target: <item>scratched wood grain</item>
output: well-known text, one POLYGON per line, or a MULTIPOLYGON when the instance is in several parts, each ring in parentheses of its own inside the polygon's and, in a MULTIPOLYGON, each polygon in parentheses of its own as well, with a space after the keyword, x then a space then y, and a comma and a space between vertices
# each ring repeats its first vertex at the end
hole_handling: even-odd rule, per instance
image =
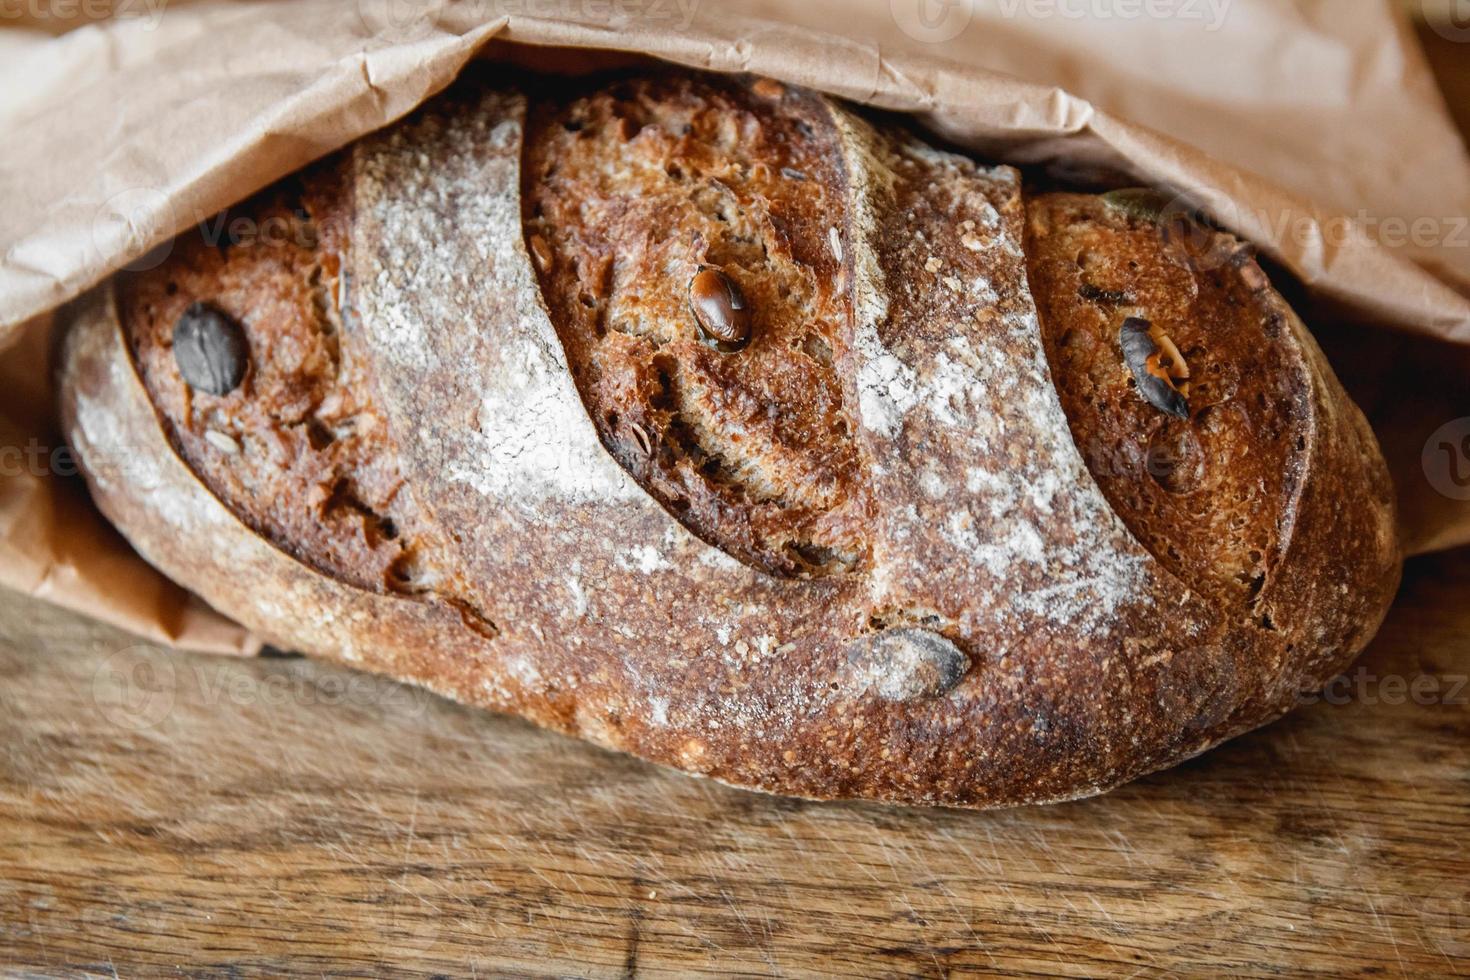
POLYGON ((0 963, 15 972, 253 975, 292 969, 327 974, 467 974, 695 976, 712 974, 937 976, 980 970, 1073 975, 1219 970, 1249 973, 1447 975, 1470 972, 1470 587, 1470 551, 1412 562, 1403 594, 1377 641, 1335 696, 1192 762, 1098 799, 1049 808, 980 813, 804 803, 742 792, 654 767, 380 680, 298 658, 239 660, 163 652, 93 623, 7 595, 0 600, 0 963))

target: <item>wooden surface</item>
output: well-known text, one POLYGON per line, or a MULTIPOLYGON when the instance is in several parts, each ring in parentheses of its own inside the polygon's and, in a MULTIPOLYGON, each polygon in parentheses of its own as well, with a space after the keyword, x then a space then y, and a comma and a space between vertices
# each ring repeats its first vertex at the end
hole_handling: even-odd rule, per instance
POLYGON ((753 974, 942 975, 972 971, 1156 974, 1194 969, 1408 975, 1470 974, 1470 552, 1413 561, 1401 600, 1338 703, 1320 702, 1190 763, 1100 798, 1049 808, 982 813, 810 804, 761 796, 676 774, 366 676, 296 658, 233 659, 165 653, 80 619, 5 595, 0 601, 0 961, 14 970, 241 975, 295 968, 323 973, 411 972, 682 976, 731 971, 753 974))

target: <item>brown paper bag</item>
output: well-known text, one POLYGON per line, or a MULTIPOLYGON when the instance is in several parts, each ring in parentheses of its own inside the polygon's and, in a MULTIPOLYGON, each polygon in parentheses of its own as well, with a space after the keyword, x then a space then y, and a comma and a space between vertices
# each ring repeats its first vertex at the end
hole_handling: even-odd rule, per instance
POLYGON ((249 652, 254 642, 145 567, 85 503, 59 464, 45 364, 48 312, 126 264, 155 262, 171 237, 286 173, 406 113, 449 82, 470 58, 486 56, 546 70, 583 70, 636 54, 718 71, 751 71, 914 116, 940 136, 985 157, 1043 168, 1073 180, 1148 182, 1165 188, 1255 243, 1306 287, 1298 302, 1377 426, 1399 482, 1406 538, 1415 550, 1470 540, 1470 508, 1459 497, 1456 420, 1470 414, 1464 373, 1443 352, 1470 341, 1470 165, 1398 8, 1387 2, 1344 5, 1334 0, 798 0, 314 0, 310 3, 112 0, 111 19, 82 27, 56 16, 0 31, 0 202, 0 383, 0 456, 0 582, 182 646, 249 652))

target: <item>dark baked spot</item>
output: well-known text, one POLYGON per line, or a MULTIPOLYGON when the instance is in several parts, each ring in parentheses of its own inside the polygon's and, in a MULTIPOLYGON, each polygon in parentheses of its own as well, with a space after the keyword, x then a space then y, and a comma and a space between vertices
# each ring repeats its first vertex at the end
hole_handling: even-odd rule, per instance
POLYGON ((447 603, 458 612, 464 626, 484 638, 492 640, 496 638, 500 632, 498 625, 469 603, 462 600, 449 599, 447 603))
POLYGON ((537 263, 542 289, 581 392, 606 447, 640 484, 695 533, 757 568, 782 576, 820 576, 861 568, 867 560, 865 487, 843 391, 834 366, 843 348, 848 312, 828 229, 846 227, 840 189, 844 179, 836 138, 820 104, 807 95, 762 100, 737 83, 671 76, 631 80, 554 99, 531 109, 523 203, 527 238, 546 242, 551 260, 537 263), (726 294, 745 304, 738 322, 716 301, 726 294), (636 130, 618 120, 637 119, 636 130))
POLYGON ((1156 225, 1143 205, 1123 207, 1086 194, 1048 194, 1028 199, 1027 264, 1051 370, 1075 440, 1101 490, 1136 536, 1164 565, 1194 588, 1249 610, 1268 582, 1283 543, 1280 538, 1306 442, 1308 376, 1270 291, 1261 289, 1259 270, 1233 239, 1197 225, 1185 234, 1156 225), (1188 380, 1180 382, 1182 418, 1175 418, 1146 401, 1120 347, 1120 330, 1130 317, 1161 327, 1187 364, 1188 380), (1215 261, 1228 253, 1238 260, 1215 261))
POLYGON ((1124 290, 1102 289, 1085 280, 1079 288, 1079 295, 1084 299, 1100 304, 1115 305, 1131 303, 1133 298, 1124 290))

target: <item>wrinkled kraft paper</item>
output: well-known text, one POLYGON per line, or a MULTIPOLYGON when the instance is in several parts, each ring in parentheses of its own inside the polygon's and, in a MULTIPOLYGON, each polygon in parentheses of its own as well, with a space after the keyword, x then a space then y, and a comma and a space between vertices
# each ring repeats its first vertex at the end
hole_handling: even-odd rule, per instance
POLYGON ((1470 164, 1399 7, 1383 0, 857 0, 323 0, 242 2, 110 0, 110 18, 79 27, 12 14, 0 29, 0 533, 0 583, 110 621, 156 641, 221 652, 253 652, 258 641, 146 567, 90 506, 57 435, 47 366, 51 311, 126 265, 148 265, 173 236, 308 162, 409 112, 478 56, 551 71, 579 71, 647 56, 703 69, 754 72, 913 116, 942 138, 985 157, 1033 166, 1072 181, 1156 184, 1250 240, 1303 285, 1297 301, 1375 425, 1399 481, 1406 540, 1414 551, 1470 541, 1470 487, 1460 487, 1458 451, 1470 448, 1470 164))

